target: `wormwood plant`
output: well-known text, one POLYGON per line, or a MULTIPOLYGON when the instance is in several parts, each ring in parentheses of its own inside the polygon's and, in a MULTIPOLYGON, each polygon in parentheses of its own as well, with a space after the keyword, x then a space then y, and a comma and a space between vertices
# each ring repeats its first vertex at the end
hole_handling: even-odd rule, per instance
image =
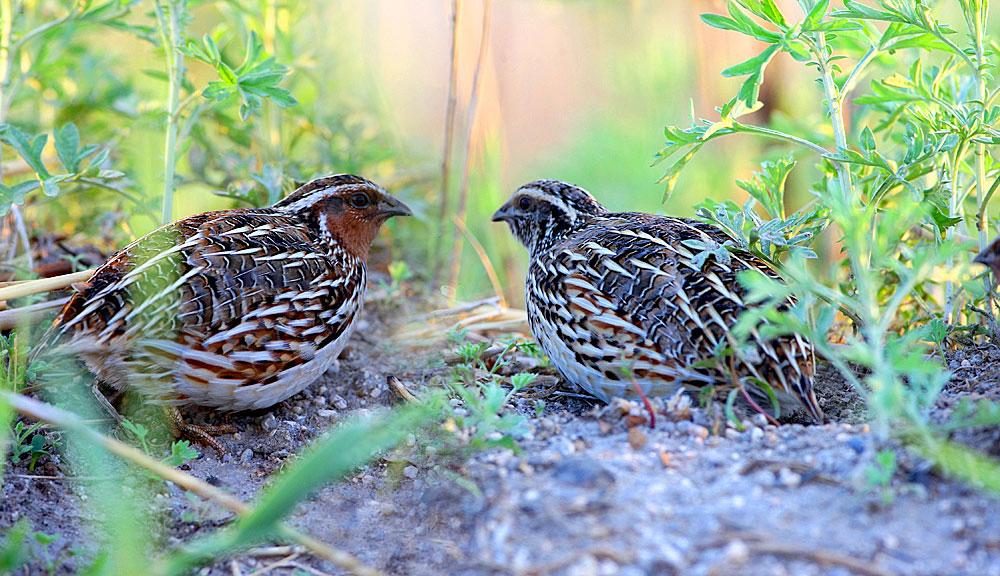
MULTIPOLYGON (((991 147, 1000 142, 996 39, 987 36, 988 0, 962 0, 953 6, 955 24, 946 20, 947 7, 923 0, 845 0, 843 10, 831 11, 830 0, 799 0, 801 15, 784 14, 772 0, 730 0, 727 15, 704 14, 706 25, 752 37, 766 46, 757 56, 722 71, 724 76, 744 78, 737 95, 718 109, 720 120, 697 120, 687 127, 668 126, 658 160, 675 159, 663 177, 668 195, 685 165, 711 140, 741 133, 785 142, 793 152, 762 164, 760 173, 739 185, 751 195, 746 205, 707 202, 698 214, 722 227, 733 239, 728 249, 749 250, 780 266, 785 284, 756 275, 744 275, 753 299, 766 305, 743 316, 735 333, 744 338, 755 325, 766 334, 800 332, 865 398, 878 431, 895 435, 951 473, 1000 491, 1000 467, 995 461, 948 442, 928 420, 928 412, 950 376, 937 357, 927 357, 963 320, 976 321, 972 305, 989 306, 983 281, 970 279, 962 263, 971 259, 970 249, 984 247, 996 228, 989 218, 989 202, 1000 181, 1000 166, 991 147), (821 120, 812 122, 777 117, 769 127, 746 122, 747 115, 763 106, 758 100, 767 65, 782 53, 813 72, 819 95, 821 120), (811 202, 791 216, 785 214, 785 183, 797 161, 817 162, 818 177, 810 188, 811 202), (826 257, 838 259, 831 274, 814 262, 818 233, 825 228, 837 246, 826 257), (833 333, 840 333, 842 346, 829 345, 833 333), (798 300, 789 309, 782 308, 790 295, 798 300)), ((1000 424, 995 407, 984 404, 976 412, 978 425, 1000 424)), ((720 247, 702 246, 704 256, 717 255, 720 247)))

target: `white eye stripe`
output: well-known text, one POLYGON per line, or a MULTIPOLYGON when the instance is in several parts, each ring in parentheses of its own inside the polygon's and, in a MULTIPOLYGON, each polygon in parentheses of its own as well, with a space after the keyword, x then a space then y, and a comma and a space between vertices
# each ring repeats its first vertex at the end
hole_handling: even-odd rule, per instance
POLYGON ((518 196, 531 198, 537 201, 545 202, 554 206, 569 217, 571 221, 577 220, 577 211, 568 205, 561 199, 555 196, 537 188, 523 188, 518 191, 518 196))

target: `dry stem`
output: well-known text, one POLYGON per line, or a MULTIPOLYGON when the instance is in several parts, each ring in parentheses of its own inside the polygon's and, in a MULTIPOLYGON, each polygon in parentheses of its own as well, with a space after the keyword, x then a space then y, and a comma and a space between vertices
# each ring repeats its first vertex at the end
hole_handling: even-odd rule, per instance
POLYGON ((84 271, 48 278, 13 283, 0 289, 0 301, 4 301, 27 296, 66 288, 76 283, 86 281, 95 273, 94 268, 84 271))
POLYGON ((458 39, 458 21, 460 14, 461 0, 452 0, 451 23, 451 39, 448 96, 446 108, 445 130, 440 175, 441 184, 439 198, 438 234, 434 243, 435 248, 431 258, 434 263, 431 285, 436 287, 443 263, 440 252, 444 249, 440 242, 443 239, 448 210, 451 163, 454 137, 457 99, 456 95, 457 89, 458 57, 457 43, 458 39))
MULTIPOLYGON (((470 176, 473 129, 476 122, 481 74, 489 47, 492 9, 492 0, 484 0, 480 44, 473 77, 470 98, 466 114, 466 145, 461 184, 459 192, 458 204, 454 218, 458 221, 464 221, 465 217, 470 176)), ((453 231, 452 238, 452 250, 448 285, 451 289, 451 297, 453 301, 456 297, 458 278, 461 267, 461 259, 462 245, 458 239, 459 230, 457 226, 453 231)))

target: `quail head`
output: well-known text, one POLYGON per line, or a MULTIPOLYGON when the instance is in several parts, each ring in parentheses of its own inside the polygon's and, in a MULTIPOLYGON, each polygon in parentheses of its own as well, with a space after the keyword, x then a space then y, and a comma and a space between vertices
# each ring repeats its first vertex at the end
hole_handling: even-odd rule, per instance
POLYGON ((271 207, 217 211, 195 215, 156 229, 112 256, 69 300, 32 355, 57 350, 79 355, 101 381, 119 390, 135 389, 152 402, 175 406, 193 404, 229 411, 266 408, 296 394, 323 374, 344 347, 360 315, 366 283, 366 256, 380 226, 390 217, 411 214, 409 208, 372 182, 357 176, 341 174, 311 181, 271 207))
POLYGON ((1000 278, 1000 237, 993 241, 974 258, 973 262, 986 266, 992 271, 994 286, 1000 278))
POLYGON ((734 385, 734 375, 754 390, 754 381, 767 382, 780 397, 792 396, 819 422, 824 418, 813 392, 813 355, 811 345, 796 334, 765 341, 755 331, 752 344, 724 362, 719 353, 730 344, 730 332, 741 312, 750 305, 736 275, 747 269, 774 277, 765 263, 748 254, 733 253, 727 262, 713 255, 701 262, 685 242, 691 240, 720 245, 728 239, 719 229, 695 220, 638 213, 610 213, 585 190, 558 180, 539 180, 520 187, 492 218, 507 225, 529 252, 530 260, 525 287, 527 313, 532 333, 564 378, 603 400, 629 394, 634 382, 647 394, 670 394, 681 388, 698 390, 712 385, 716 390, 734 385))

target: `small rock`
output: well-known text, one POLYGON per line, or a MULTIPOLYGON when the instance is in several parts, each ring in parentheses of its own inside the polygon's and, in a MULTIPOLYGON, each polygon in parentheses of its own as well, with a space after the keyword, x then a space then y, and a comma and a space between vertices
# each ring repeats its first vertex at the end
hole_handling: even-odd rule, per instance
POLYGON ((556 465, 553 474, 554 478, 564 483, 583 488, 607 488, 615 483, 615 476, 601 464, 589 458, 579 457, 573 457, 565 459, 556 465))
POLYGON ((706 439, 709 435, 709 430, 705 426, 699 425, 693 425, 690 430, 690 435, 691 435, 697 438, 706 439))
POLYGON ((801 484, 802 478, 800 474, 794 472, 787 468, 780 468, 778 479, 781 485, 788 488, 793 488, 797 487, 801 484))
POLYGON ((263 429, 268 431, 276 429, 278 426, 278 421, 273 413, 266 416, 261 423, 261 426, 263 429))
POLYGON ((325 418, 332 418, 334 417, 339 413, 335 410, 327 409, 321 409, 316 412, 318 417, 325 418))
POLYGON ((724 551, 725 558, 728 563, 737 564, 744 564, 749 558, 750 554, 749 547, 741 540, 737 539, 730 542, 726 547, 724 551))
POLYGON ((248 448, 241 453, 240 460, 243 464, 248 463, 253 459, 254 454, 252 449, 248 448))
POLYGON ((408 465, 403 470, 403 474, 406 478, 413 479, 417 477, 419 471, 417 467, 412 465, 408 465))
POLYGON ((628 441, 633 450, 639 450, 647 443, 647 435, 638 427, 634 427, 628 430, 628 441))
POLYGON ((753 443, 759 443, 763 439, 764 435, 762 428, 756 426, 750 430, 750 441, 753 443))
POLYGON ((858 454, 862 454, 865 450, 865 445, 864 441, 857 437, 853 437, 846 442, 847 446, 851 448, 855 452, 858 454))

